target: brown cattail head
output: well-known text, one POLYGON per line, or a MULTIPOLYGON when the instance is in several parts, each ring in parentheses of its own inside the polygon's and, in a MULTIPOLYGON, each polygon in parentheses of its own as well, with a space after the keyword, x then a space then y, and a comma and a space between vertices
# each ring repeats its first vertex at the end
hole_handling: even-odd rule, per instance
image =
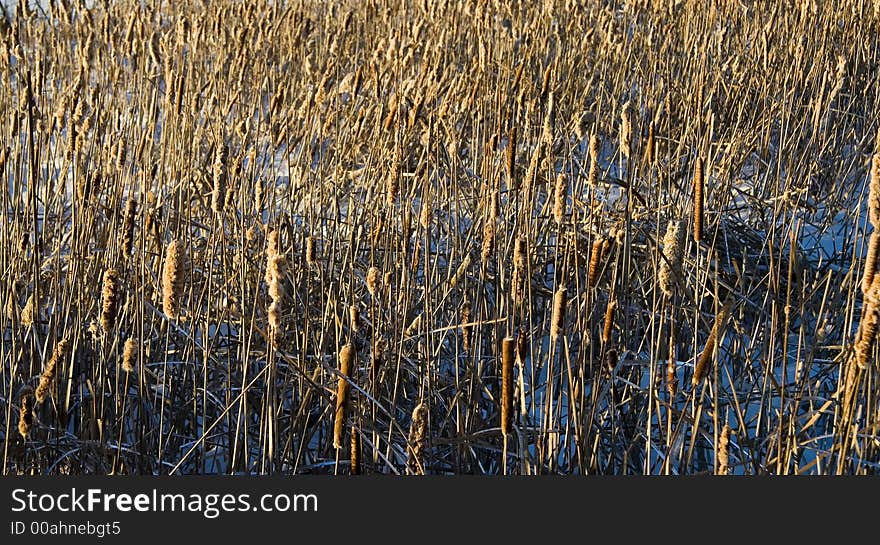
POLYGON ((420 402, 413 410, 411 423, 408 441, 410 448, 408 452, 408 465, 412 474, 424 475, 425 471, 423 460, 424 451, 427 445, 428 431, 428 423, 429 411, 426 403, 420 402))
POLYGON ((495 220, 491 218, 486 218, 484 226, 481 250, 481 261, 483 269, 488 271, 495 243, 496 231, 496 227, 495 220))
POLYGON ((280 232, 276 229, 272 229, 274 230, 269 231, 266 238, 267 242, 267 246, 266 253, 267 257, 269 257, 280 254, 280 232))
POLYGON ((598 181, 598 171, 599 167, 598 163, 599 157, 599 140, 597 134, 592 134, 589 143, 589 149, 590 165, 588 173, 588 184, 591 186, 595 186, 598 181))
POLYGON ((400 186, 395 166, 395 170, 390 173, 387 179, 386 193, 387 203, 388 207, 393 209, 397 199, 400 190, 400 186))
POLYGON ((717 469, 716 475, 729 475, 729 446, 731 431, 729 424, 725 423, 718 440, 718 445, 716 454, 718 458, 717 469))
POLYGON ((433 209, 432 194, 429 186, 425 192, 422 203, 419 220, 422 228, 427 230, 430 226, 433 218, 433 209))
POLYGON ((132 337, 129 337, 124 344, 122 364, 122 370, 127 373, 130 373, 134 370, 136 362, 138 358, 138 348, 136 339, 132 337))
POLYGON ((875 229, 870 235, 864 268, 861 287, 863 294, 867 295, 873 282, 875 274, 877 270, 878 258, 880 258, 880 230, 875 229))
POLYGON ((342 448, 344 430, 350 386, 348 381, 353 369, 353 365, 355 358, 355 350, 352 344, 348 343, 341 348, 338 358, 339 366, 339 371, 343 376, 338 378, 335 408, 334 435, 333 444, 336 449, 342 448))
POLYGON ((358 307, 354 304, 349 306, 350 327, 353 333, 357 333, 360 328, 360 311, 358 307))
POLYGON ((382 281, 381 276, 381 272, 378 267, 372 266, 367 270, 366 279, 366 287, 371 297, 376 298, 380 290, 382 281))
POLYGON ((19 393, 19 405, 20 407, 18 431, 25 440, 28 436, 34 423, 34 415, 35 397, 33 388, 28 385, 24 385, 19 393))
POLYGON ((470 325, 471 313, 471 304, 468 302, 464 302, 461 309, 461 323, 462 349, 466 352, 468 352, 470 348, 472 326, 470 325))
POLYGON ((610 241, 601 237, 596 237, 591 248, 591 255, 588 270, 588 283, 589 287, 594 287, 598 281, 603 255, 606 253, 605 248, 606 243, 610 246, 610 241))
POLYGON ((40 377, 39 383, 35 393, 36 401, 41 404, 47 398, 50 393, 58 365, 63 362, 69 350, 69 341, 61 338, 58 342, 40 377))
POLYGON ((624 105, 621 112, 621 125, 619 137, 619 142, 621 151, 626 158, 629 159, 631 155, 632 133, 632 125, 630 116, 631 104, 628 100, 624 105))
POLYGON ((614 320, 614 312, 617 306, 617 302, 613 295, 611 295, 607 304, 604 319, 602 337, 603 346, 607 346, 611 340, 611 336, 613 332, 614 320))
POLYGON ((871 285, 865 297, 863 315, 857 333, 855 348, 856 362, 859 368, 863 369, 867 369, 869 364, 872 360, 873 356, 878 327, 880 324, 880 275, 875 274, 871 285))
POLYGON ((716 346, 721 335, 728 312, 728 304, 720 309, 716 317, 703 351, 700 354, 695 364, 694 374, 692 378, 692 386, 699 386, 707 374, 709 365, 713 357, 716 346))
POLYGON ((677 369, 677 361, 675 347, 675 336, 673 332, 670 332, 668 344, 668 360, 666 370, 667 389, 671 397, 675 397, 678 388, 677 369))
POLYGON ((516 352, 517 360, 522 366, 529 354, 530 347, 529 330, 527 326, 524 325, 520 326, 516 341, 516 352))
POLYGON ((870 177, 868 201, 868 205, 869 219, 874 229, 880 229, 880 150, 872 156, 870 173, 870 177))
POLYGON ((123 255, 127 258, 131 257, 134 239, 134 228, 137 205, 137 200, 133 198, 129 198, 126 204, 124 219, 122 245, 123 255))
POLYGON ((565 297, 566 293, 566 289, 564 286, 560 286, 554 294, 553 305, 552 309, 550 334, 552 339, 555 340, 563 333, 564 323, 565 305, 566 301, 565 297))
POLYGON ((501 377, 502 381, 501 404, 501 430, 503 435, 506 436, 511 433, 513 410, 513 367, 515 359, 516 346, 516 342, 513 337, 507 336, 502 341, 502 368, 501 377))
POLYGON ((671 297, 674 293, 674 289, 676 285, 676 276, 681 274, 681 269, 683 258, 685 231, 684 222, 679 220, 673 220, 668 223, 663 240, 663 256, 661 259, 658 276, 661 290, 667 297, 671 297))
POLYGON ((313 266, 316 261, 316 256, 315 239, 311 236, 306 237, 306 262, 309 267, 313 266))
POLYGON ((105 271, 103 277, 102 300, 101 326, 105 333, 109 333, 114 328, 118 309, 119 297, 119 276, 115 269, 110 268, 105 271))
POLYGON ((21 322, 24 327, 27 328, 31 327, 35 321, 39 320, 40 309, 39 308, 39 304, 35 298, 33 293, 31 293, 26 301, 26 302, 21 314, 21 322))
POLYGON ((184 258, 180 243, 176 239, 167 246, 162 278, 163 300, 163 310, 167 317, 173 320, 177 319, 181 311, 181 301, 183 290, 183 280, 184 258))
POLYGON ((350 475, 361 475, 361 443, 360 430, 356 425, 352 425, 350 432, 351 436, 350 445, 350 475))
POLYGON ((693 240, 698 243, 702 240, 703 232, 704 187, 703 159, 698 157, 695 165, 693 181, 693 196, 694 200, 693 221, 693 240))
POLYGON ((567 186, 566 178, 564 174, 559 174, 556 179, 554 198, 554 204, 553 213, 556 224, 561 225, 564 219, 565 213, 567 186))

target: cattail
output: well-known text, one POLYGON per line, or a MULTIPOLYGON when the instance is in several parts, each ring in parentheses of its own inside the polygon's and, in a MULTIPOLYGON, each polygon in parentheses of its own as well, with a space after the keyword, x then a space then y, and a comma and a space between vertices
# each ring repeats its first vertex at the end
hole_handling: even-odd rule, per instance
POLYGON ((717 452, 718 462, 718 467, 716 475, 729 475, 729 445, 731 430, 729 425, 726 422, 719 437, 717 452))
POLYGON ((623 154, 628 160, 631 155, 631 149, 632 127, 630 116, 631 103, 628 100, 624 105, 621 112, 621 126, 619 138, 620 147, 623 154))
POLYGON ((124 344, 122 364, 122 370, 127 373, 131 373, 134 369, 136 360, 138 357, 138 351, 137 342, 134 337, 129 337, 124 344))
POLYGON ((316 255, 315 240, 311 235, 306 238, 306 260, 307 266, 311 267, 315 264, 316 260, 316 255))
POLYGON ((275 256, 280 254, 280 249, 279 234, 278 230, 274 229, 267 234, 267 246, 266 253, 267 257, 275 256))
POLYGON ((564 174, 559 174, 556 179, 554 198, 554 204, 553 213, 556 224, 561 225, 564 219, 567 189, 566 178, 564 174))
POLYGON ((34 415, 35 397, 33 387, 26 385, 19 391, 19 401, 20 409, 18 430, 22 437, 26 439, 31 431, 34 421, 34 415))
POLYGON ((611 336, 613 331, 614 319, 614 312, 617 306, 617 300, 612 296, 610 296, 606 308, 604 319, 602 337, 603 345, 607 345, 611 340, 611 336))
POLYGON ((21 314, 21 319, 22 325, 26 328, 31 327, 39 318, 39 309, 33 293, 27 299, 21 314))
POLYGON ((213 187, 211 203, 213 211, 217 214, 222 213, 225 202, 227 179, 227 170, 228 146, 224 143, 216 147, 214 161, 212 166, 213 180, 213 187))
POLYGON ((542 128, 541 142, 549 146, 552 146, 554 139, 555 113, 554 93, 550 92, 548 95, 546 112, 542 128))
POLYGON ((695 166, 693 182, 693 196, 694 200, 693 221, 693 240, 698 243, 702 240, 703 231, 704 186, 703 167, 703 162, 701 158, 697 158, 695 166))
POLYGON ((183 277, 184 257, 178 241, 174 240, 167 246, 162 278, 163 298, 163 310, 167 317, 173 320, 177 319, 181 311, 181 302, 183 287, 183 277))
POLYGON ((430 190, 425 192, 425 193, 421 208, 419 221, 422 228, 427 230, 430 226, 433 217, 432 204, 432 196, 430 190))
POLYGON ((429 414, 428 407, 424 402, 420 402, 414 409, 412 415, 412 420, 408 440, 410 448, 408 452, 408 465, 413 473, 424 475, 423 456, 427 441, 428 431, 428 418, 429 414))
POLYGON ((598 166, 599 154, 599 140, 597 134, 592 134, 590 138, 589 147, 590 166, 588 173, 588 184, 594 188, 598 182, 598 172, 599 164, 598 166))
POLYGON ((873 356, 878 326, 880 323, 880 275, 875 274, 871 286, 866 294, 864 310, 857 334, 855 347, 856 361, 859 368, 866 369, 873 356))
POLYGON ((399 186, 399 182, 395 166, 395 169, 390 174, 387 179, 387 190, 386 197, 389 208, 393 208, 397 199, 400 187, 399 186))
POLYGON ((671 297, 674 293, 675 281, 675 275, 680 275, 683 257, 685 230, 684 222, 679 220, 673 220, 668 223, 663 240, 663 258, 661 261, 658 275, 661 290, 667 297, 671 297))
POLYGON ((462 343, 462 347, 465 352, 469 352, 471 337, 471 332, 472 326, 470 325, 471 311, 471 304, 468 302, 464 302, 461 309, 461 323, 462 343))
POLYGON ((454 288, 464 277, 471 264, 471 254, 466 254, 461 263, 449 281, 450 287, 454 288))
POLYGON ((277 339, 277 335, 281 328, 281 307, 285 293, 283 282, 284 275, 286 274, 287 262, 286 257, 280 254, 267 252, 268 256, 267 261, 267 267, 264 279, 268 287, 268 292, 271 302, 268 311, 268 320, 270 331, 270 338, 273 342, 277 339))
POLYGON ((873 282, 874 277, 877 270, 878 257, 880 259, 880 230, 875 230, 870 234, 861 287, 863 294, 867 295, 873 282))
POLYGON ((542 83, 540 93, 540 99, 543 104, 547 100, 550 87, 550 83, 552 74, 552 65, 548 65, 545 70, 543 74, 542 83))
POLYGON ((598 281, 602 257, 605 252, 605 243, 611 243, 602 237, 597 237, 594 241, 591 250, 591 255, 588 270, 588 283, 589 287, 594 287, 598 281))
POLYGON ((552 339, 555 340, 563 333, 563 320, 565 312, 565 299, 566 289, 564 286, 560 286, 554 294, 553 305, 552 309, 550 334, 552 339))
POLYGON ((129 198, 126 204, 124 216, 122 246, 123 254, 127 259, 131 256, 134 239, 134 228, 137 205, 137 200, 133 198, 129 198))
POLYGON ((118 307, 119 297, 119 276, 115 269, 110 268, 105 271, 103 277, 102 300, 101 326, 105 333, 109 333, 115 325, 118 307))
POLYGON ((60 339, 56 345, 55 348, 40 377, 39 383, 35 393, 37 403, 42 403, 49 395, 55 377, 58 364, 62 362, 68 353, 69 347, 69 341, 66 339, 60 339))
POLYGON ((507 336, 502 341, 502 372, 501 376, 502 380, 501 405, 501 430, 503 435, 506 436, 511 433, 513 410, 513 366, 515 358, 516 343, 513 337, 507 336))
POLYGON ((339 365, 339 371, 342 376, 338 379, 335 409, 334 435, 333 444, 336 449, 342 448, 343 442, 343 437, 348 401, 350 385, 348 379, 352 371, 354 359, 356 357, 354 348, 350 342, 342 347, 338 355, 339 365))
POLYGON ((655 148, 655 126, 653 120, 649 125, 648 138, 646 146, 646 158, 649 165, 652 165, 654 162, 655 148))
POLYGON ((667 389, 671 397, 675 397, 678 386, 676 353, 675 346, 675 335, 670 331, 668 342, 668 358, 666 370, 667 389))
POLYGON ((360 323, 360 309, 355 305, 353 304, 349 306, 350 327, 352 331, 356 333, 359 331, 360 323))
POLYGON ((520 326, 519 333, 517 337, 516 352, 517 361, 522 365, 529 354, 529 348, 530 344, 529 339, 529 329, 524 325, 520 326))
POLYGON ((361 444, 360 431, 356 425, 352 425, 350 432, 351 436, 350 445, 350 475, 361 475, 361 469, 360 464, 361 456, 360 454, 361 450, 361 444))
POLYGON ((715 348, 721 334, 721 328, 723 327, 728 311, 726 304, 716 316, 714 323, 707 340, 704 349, 699 356, 695 365, 694 374, 692 378, 692 385, 698 387, 707 374, 709 364, 713 356, 715 348))
POLYGON ((381 286, 381 271, 376 266, 370 266, 366 275, 366 287, 371 297, 376 298, 381 286))
POLYGON ((873 155, 871 164, 868 203, 869 219, 874 229, 880 229, 880 152, 873 155))
POLYGON ((488 270, 495 242, 496 230, 495 220, 487 218, 484 225, 482 245, 481 248, 481 261, 484 270, 488 270))

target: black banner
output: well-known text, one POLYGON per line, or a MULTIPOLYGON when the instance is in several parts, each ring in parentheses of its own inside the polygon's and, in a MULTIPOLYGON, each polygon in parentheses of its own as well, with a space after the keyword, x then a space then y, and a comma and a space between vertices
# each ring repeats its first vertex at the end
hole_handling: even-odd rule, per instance
POLYGON ((577 533, 587 536, 597 531, 619 533, 627 540, 677 534, 676 526, 692 532, 729 533, 739 525, 763 524, 767 529, 815 536, 824 530, 831 531, 842 520, 871 522, 875 507, 871 499, 880 482, 877 478, 726 478, 692 477, 665 479, 661 477, 513 478, 462 477, 347 477, 299 476, 295 477, 6 477, 2 481, 2 543, 78 542, 129 543, 148 539, 216 539, 225 544, 238 539, 267 539, 278 534, 299 540, 318 539, 331 543, 368 538, 382 542, 419 541, 423 535, 470 543, 477 537, 545 540, 577 533))

